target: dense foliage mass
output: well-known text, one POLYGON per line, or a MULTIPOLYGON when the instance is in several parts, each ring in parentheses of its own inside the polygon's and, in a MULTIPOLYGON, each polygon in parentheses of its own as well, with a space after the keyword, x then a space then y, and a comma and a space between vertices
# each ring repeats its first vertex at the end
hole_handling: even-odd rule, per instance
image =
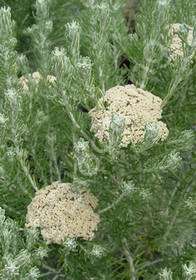
POLYGON ((196 48, 196 4, 194 0, 146 0, 136 1, 114 0, 77 0, 69 1, 37 0, 0 0, 0 280, 40 279, 95 280, 107 279, 124 280, 196 280, 196 164, 195 158, 196 48))

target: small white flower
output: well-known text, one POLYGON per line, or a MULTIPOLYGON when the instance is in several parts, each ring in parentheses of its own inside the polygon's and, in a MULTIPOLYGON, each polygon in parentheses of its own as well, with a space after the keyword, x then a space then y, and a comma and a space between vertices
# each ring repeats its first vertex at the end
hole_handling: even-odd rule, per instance
POLYGON ((45 4, 45 0, 37 0, 37 3, 40 5, 44 5, 45 4))
POLYGON ((102 3, 97 5, 94 7, 100 8, 98 9, 104 10, 104 11, 108 9, 108 5, 104 4, 106 3, 102 3))
POLYGON ((127 193, 133 192, 137 189, 134 187, 134 182, 132 181, 128 181, 130 182, 124 182, 121 188, 123 192, 129 192, 127 193))
POLYGON ((10 147, 7 151, 6 153, 10 160, 13 160, 16 154, 16 152, 14 148, 12 147, 10 147))
POLYGON ((48 32, 52 32, 53 25, 52 21, 49 20, 45 22, 45 27, 48 32))
POLYGON ((96 256, 98 258, 102 257, 104 254, 105 250, 102 246, 98 245, 94 245, 92 251, 91 250, 91 255, 96 256))
POLYGON ((4 273, 2 274, 8 277, 13 277, 19 275, 19 270, 20 266, 19 268, 17 261, 14 259, 13 259, 11 255, 7 255, 9 256, 4 257, 4 259, 6 262, 6 263, 2 272, 4 273))
POLYGON ((169 270, 166 268, 162 269, 162 270, 159 274, 161 280, 172 280, 172 273, 170 269, 169 270))
POLYGON ((79 64, 77 64, 79 68, 86 69, 91 69, 91 64, 92 66, 90 59, 87 57, 82 57, 78 63, 79 64))
POLYGON ((3 274, 7 275, 8 276, 13 276, 11 277, 18 275, 19 275, 19 266, 18 268, 15 264, 15 262, 9 261, 7 265, 6 263, 4 270, 3 268, 3 274))
POLYGON ((80 140, 76 143, 74 143, 74 149, 76 156, 77 158, 78 156, 81 160, 85 161, 85 156, 86 158, 89 151, 89 143, 82 138, 80 138, 80 140))
POLYGON ((191 277, 196 277, 196 264, 192 262, 190 262, 188 267, 185 263, 185 265, 183 265, 184 274, 186 278, 187 277, 186 279, 190 279, 190 280, 193 278, 191 277))
POLYGON ((174 168, 175 169, 181 164, 182 158, 178 155, 181 153, 177 152, 173 151, 175 152, 171 152, 169 155, 168 161, 168 165, 174 168))
POLYGON ((170 4, 170 0, 158 0, 158 5, 162 7, 162 6, 166 6, 170 4))
POLYGON ((67 23, 66 25, 69 32, 69 36, 71 34, 79 31, 79 24, 75 21, 70 22, 72 23, 67 23))
POLYGON ((191 210, 196 210, 196 201, 193 201, 195 200, 191 197, 189 197, 186 201, 185 199, 185 203, 186 207, 187 207, 191 210))
POLYGON ((180 153, 175 151, 172 151, 168 156, 164 158, 160 164, 160 169, 163 170, 170 170, 174 172, 175 172, 182 163, 182 158, 180 157, 180 153))
POLYGON ((9 118, 5 118, 3 114, 0 113, 0 124, 5 124, 8 119, 9 118))
POLYGON ((6 98, 8 99, 10 103, 16 103, 17 98, 17 94, 15 90, 13 89, 8 89, 5 93, 6 98))
POLYGON ((52 53, 52 55, 51 60, 54 66, 53 67, 55 74, 55 75, 57 78, 57 80, 62 79, 62 78, 66 73, 70 73, 69 74, 73 71, 73 67, 72 63, 71 63, 69 58, 65 49, 61 47, 62 48, 56 47, 52 53))
POLYGON ((149 190, 145 189, 142 189, 140 193, 140 197, 141 196, 143 200, 149 200, 151 197, 152 196, 149 190))
POLYGON ((26 279, 32 279, 33 280, 37 279, 40 275, 40 272, 38 268, 36 267, 32 267, 29 272, 28 274, 28 278, 26 279))
POLYGON ((69 237, 67 237, 65 241, 63 243, 64 246, 71 250, 74 250, 77 246, 77 244, 75 238, 69 237))
POLYGON ((57 47, 56 46, 53 52, 52 50, 52 54, 57 57, 62 57, 66 55, 66 53, 65 49, 57 47))
POLYGON ((39 247, 37 250, 37 254, 36 254, 38 258, 42 259, 47 256, 48 252, 47 254, 47 250, 42 247, 39 247))

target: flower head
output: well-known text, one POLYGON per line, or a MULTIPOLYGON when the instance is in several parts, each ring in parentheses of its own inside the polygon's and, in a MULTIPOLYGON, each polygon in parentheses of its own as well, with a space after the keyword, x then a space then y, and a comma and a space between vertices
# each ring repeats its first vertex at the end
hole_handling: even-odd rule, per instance
MULTIPOLYGON (((45 187, 45 189, 40 189, 36 194, 31 203, 28 207, 28 211, 26 217, 26 226, 40 227, 42 236, 47 240, 47 244, 51 242, 61 244, 61 242, 66 237, 76 238, 81 237, 87 240, 90 240, 95 236, 93 231, 97 229, 97 224, 99 223, 100 219, 98 214, 94 213, 93 208, 95 208, 97 204, 97 198, 84 189, 77 193, 71 190, 73 184, 67 183, 53 182, 52 185, 45 187)), ((67 239, 67 244, 71 242, 70 239, 67 239)))
POLYGON ((121 132, 122 134, 122 139, 120 143, 120 147, 125 147, 130 143, 136 145, 138 141, 142 141, 144 139, 145 131, 145 127, 147 123, 152 125, 156 123, 158 133, 157 137, 159 137, 162 141, 167 138, 169 132, 166 126, 163 122, 159 121, 162 112, 161 107, 162 100, 158 97, 147 91, 137 88, 133 85, 128 85, 124 87, 122 86, 117 86, 110 89, 106 92, 106 95, 99 100, 97 108, 93 108, 89 113, 92 121, 91 131, 95 132, 96 137, 102 142, 109 140, 111 127, 112 116, 115 115, 117 116, 113 118, 113 126, 115 125, 116 132, 118 137, 121 132), (117 130, 119 126, 120 131, 117 130))
MULTIPOLYGON (((183 42, 180 36, 184 37, 184 38, 187 45, 191 46, 193 41, 193 36, 194 28, 189 26, 178 23, 174 23, 176 24, 172 24, 169 30, 170 43, 169 44, 169 57, 170 61, 174 61, 176 60, 178 56, 183 57, 184 55, 183 46, 183 42)), ((193 57, 194 55, 194 51, 191 55, 190 53, 189 59, 190 61, 193 57)))
MULTIPOLYGON (((42 75, 38 72, 33 72, 32 74, 28 74, 27 78, 26 76, 22 76, 20 77, 20 81, 22 85, 22 89, 27 92, 29 91, 29 80, 31 79, 32 82, 35 83, 36 87, 36 91, 37 90, 39 82, 43 79, 42 75)), ((56 77, 52 76, 53 75, 49 75, 48 74, 47 79, 50 82, 48 83, 54 84, 56 81, 56 77)))

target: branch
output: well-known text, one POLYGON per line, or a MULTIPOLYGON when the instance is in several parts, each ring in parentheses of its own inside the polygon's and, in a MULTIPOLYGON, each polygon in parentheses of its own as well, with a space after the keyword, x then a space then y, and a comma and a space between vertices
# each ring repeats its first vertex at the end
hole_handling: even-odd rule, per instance
POLYGON ((27 167, 25 165, 23 161, 18 147, 16 147, 16 153, 22 169, 29 180, 32 186, 35 191, 38 191, 38 189, 31 176, 29 172, 27 167))
POLYGON ((123 246, 123 248, 128 264, 129 262, 130 270, 130 279, 132 280, 136 280, 135 275, 134 277, 135 271, 133 263, 133 260, 127 248, 126 238, 123 238, 122 242, 123 246))
POLYGON ((95 151, 100 154, 104 154, 106 152, 103 150, 98 148, 95 144, 89 137, 82 129, 81 127, 76 120, 71 112, 72 111, 69 111, 69 115, 70 115, 72 121, 77 128, 80 129, 80 132, 86 140, 88 140, 95 151))
POLYGON ((142 269, 149 266, 153 265, 160 262, 165 261, 163 259, 160 259, 153 261, 149 263, 147 263, 141 266, 140 269, 142 269))
POLYGON ((97 212, 100 213, 98 214, 103 213, 109 210, 115 206, 126 194, 125 192, 121 194, 117 200, 112 203, 112 204, 105 208, 97 212))

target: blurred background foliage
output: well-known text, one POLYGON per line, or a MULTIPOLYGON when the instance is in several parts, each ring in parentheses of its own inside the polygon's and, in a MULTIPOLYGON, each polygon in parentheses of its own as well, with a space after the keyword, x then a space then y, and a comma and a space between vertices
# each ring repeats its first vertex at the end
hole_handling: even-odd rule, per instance
MULTIPOLYGON (((37 67, 35 64, 35 59, 33 51, 33 45, 31 37, 25 32, 26 29, 36 23, 35 20, 36 9, 35 8, 35 0, 0 0, 0 7, 10 7, 11 9, 12 18, 15 22, 15 31, 17 42, 16 49, 18 53, 22 53, 26 55, 28 59, 30 68, 35 71, 37 67)), ((53 22, 53 29, 52 33, 49 38, 51 41, 53 46, 63 46, 65 43, 65 35, 64 37, 65 29, 65 24, 71 21, 80 13, 82 6, 77 0, 68 1, 60 0, 51 1, 50 17, 53 22)))

